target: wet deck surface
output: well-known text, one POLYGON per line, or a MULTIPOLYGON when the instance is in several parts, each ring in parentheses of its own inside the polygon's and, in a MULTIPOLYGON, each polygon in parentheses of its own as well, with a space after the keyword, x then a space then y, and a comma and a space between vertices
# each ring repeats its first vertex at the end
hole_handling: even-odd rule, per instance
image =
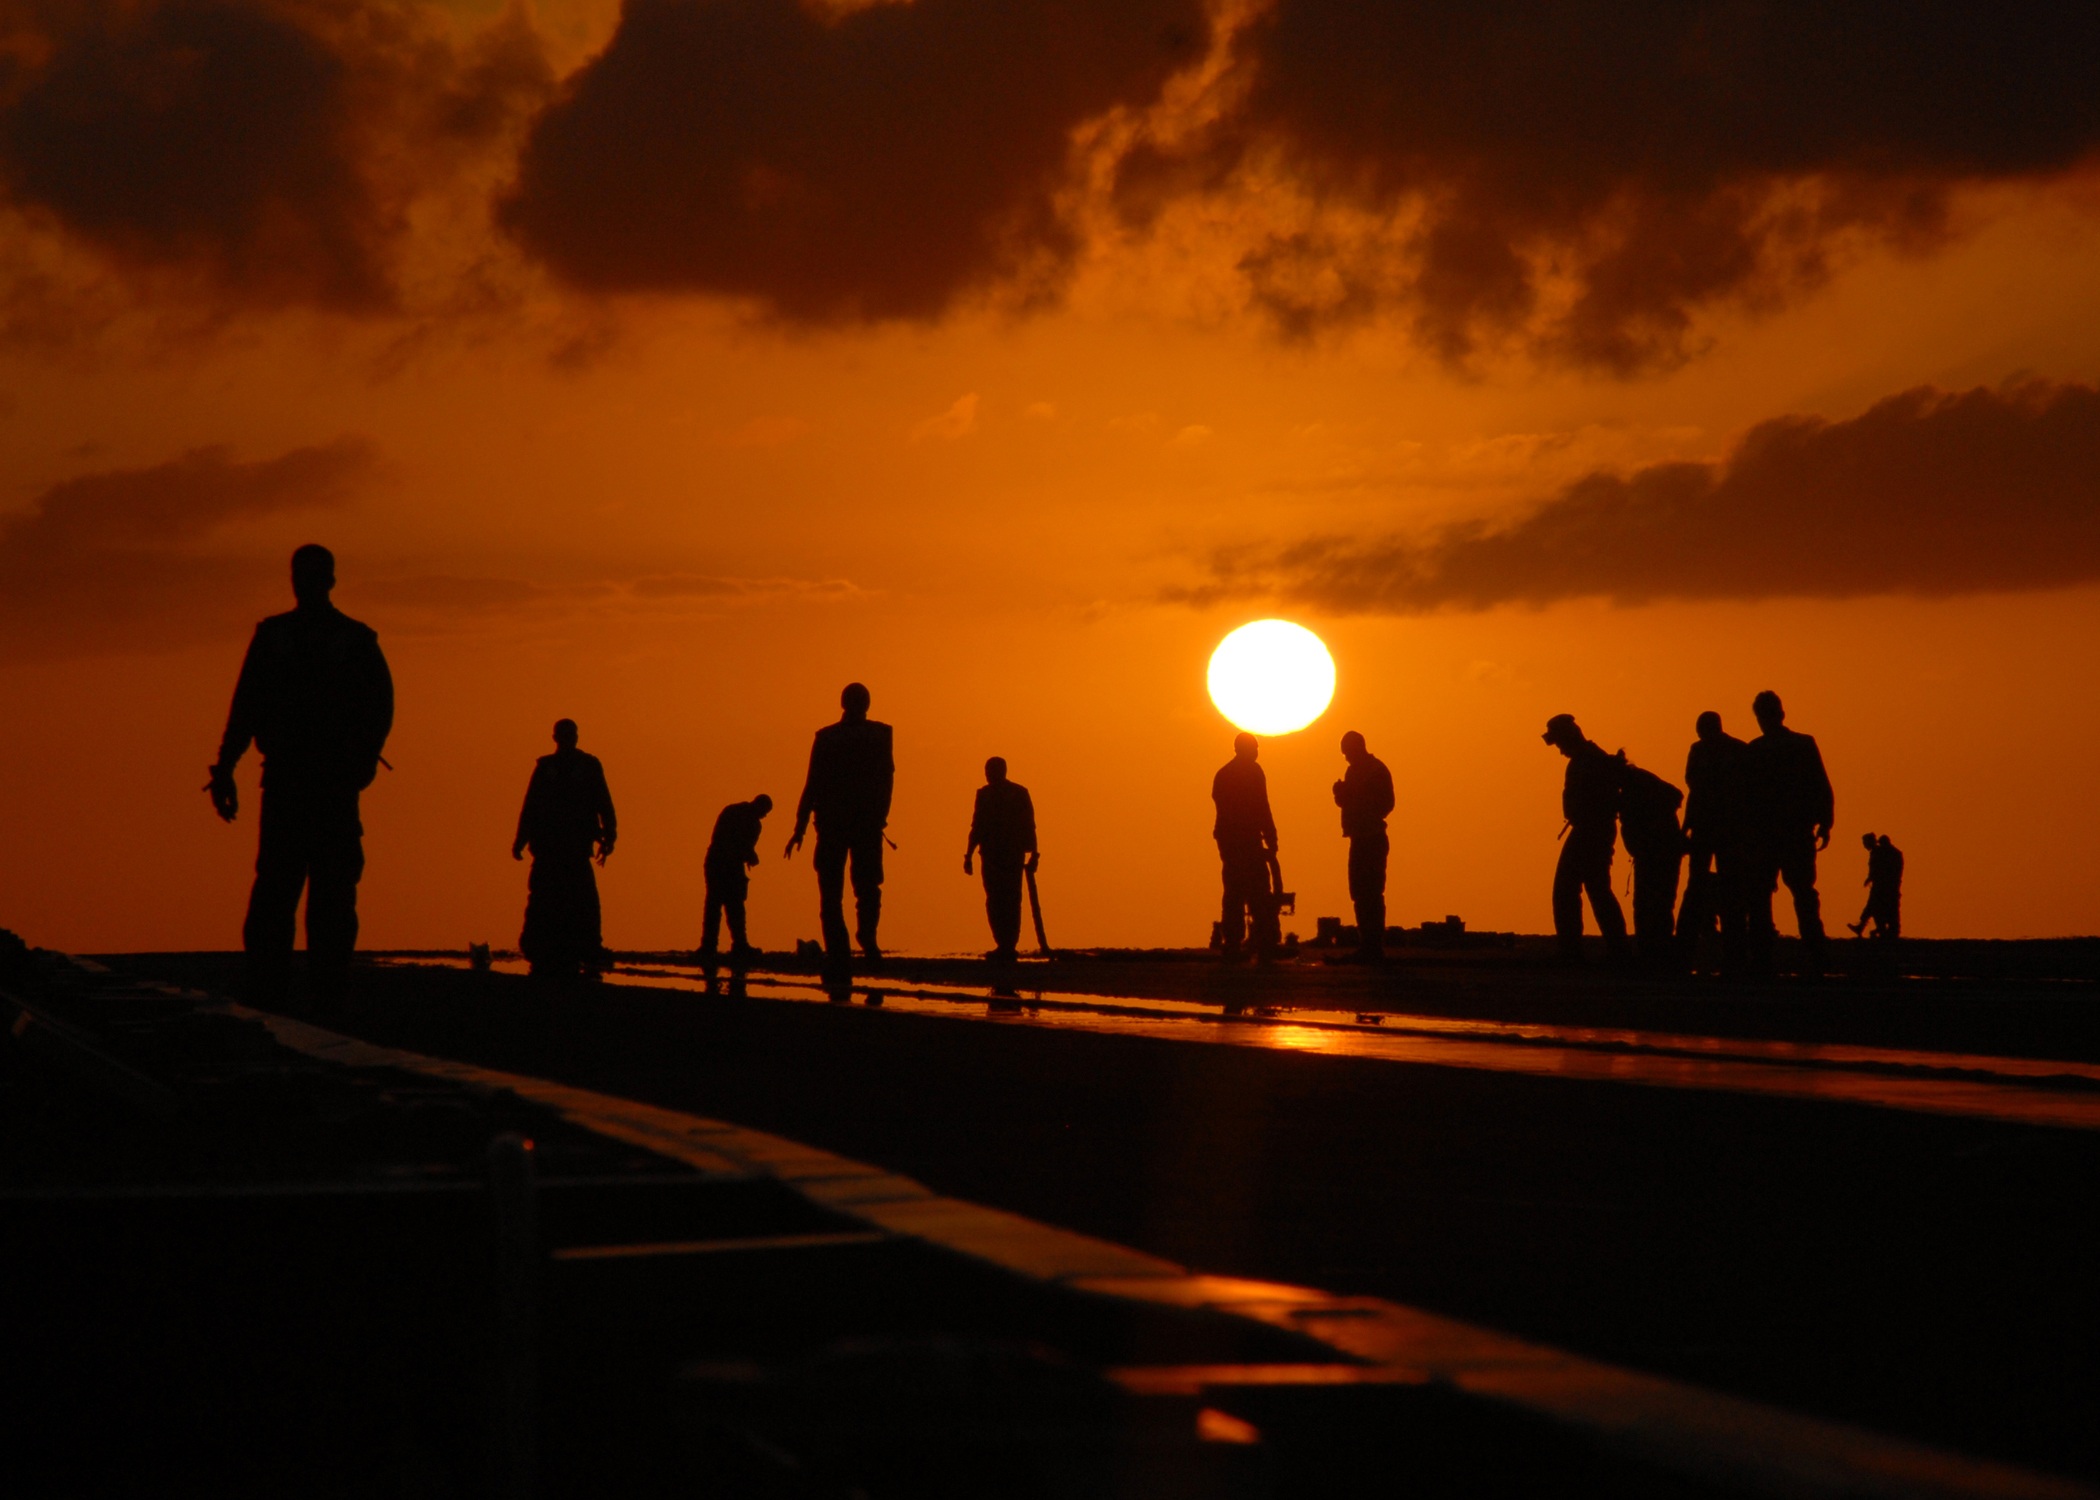
MULTIPOLYGON (((1900 1434, 2063 1472, 2100 1476, 2100 1369, 2091 1338, 2100 1307, 2090 1263, 2100 1142, 2083 1113, 2094 1088, 2091 1017, 2082 980, 1944 981, 1909 1014, 1881 987, 1690 1001, 1519 972, 1497 1005, 1485 969, 1441 994, 1415 974, 1413 1009, 1386 999, 1378 1026, 1356 1021, 1365 977, 1307 975, 1305 1010, 1226 1022, 1194 999, 1216 977, 1153 963, 1161 983, 1108 985, 1099 969, 1061 990, 1046 975, 1035 1008, 992 1007, 969 965, 895 965, 879 1006, 820 1002, 806 974, 760 973, 743 999, 697 994, 689 971, 645 963, 607 985, 558 992, 512 977, 424 967, 367 970, 345 1031, 737 1121, 901 1171, 942 1190, 1210 1270, 1389 1297, 1615 1361, 1900 1434)), ((230 960, 178 956, 124 961, 187 982, 228 986, 230 960)))

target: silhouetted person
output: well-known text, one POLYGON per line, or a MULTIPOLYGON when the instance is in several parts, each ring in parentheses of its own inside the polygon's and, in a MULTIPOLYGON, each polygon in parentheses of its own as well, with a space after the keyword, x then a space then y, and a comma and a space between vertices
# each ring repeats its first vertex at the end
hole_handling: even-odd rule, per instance
POLYGON ((963 869, 966 876, 972 872, 972 853, 981 851, 981 867, 987 915, 996 946, 990 956, 996 963, 1016 960, 1021 924, 1023 877, 1039 863, 1035 815, 1031 797, 1026 788, 1008 779, 1006 760, 995 756, 985 762, 986 784, 976 792, 963 869))
POLYGON ((330 1002, 339 999, 358 933, 356 891, 364 866, 359 798, 373 780, 394 718, 393 685, 374 631, 337 611, 329 600, 335 579, 333 555, 324 547, 307 544, 292 554, 291 577, 297 608, 259 622, 247 651, 207 790, 219 815, 230 823, 239 813, 234 769, 252 741, 263 756, 262 797, 256 871, 243 932, 252 995, 281 1003, 288 983, 299 900, 304 889, 309 973, 316 998, 330 1002))
POLYGON ((1745 959, 1748 872, 1745 742, 1725 732, 1720 714, 1707 710, 1696 721, 1697 738, 1687 754, 1684 826, 1689 857, 1689 872, 1677 925, 1683 963, 1688 967, 1696 960, 1697 943, 1720 925, 1723 973, 1739 975, 1745 959))
POLYGON ((1786 728, 1784 708, 1777 694, 1768 690, 1753 699, 1753 712, 1763 732, 1746 749, 1745 758, 1750 844, 1755 863, 1748 891, 1753 968, 1760 974, 1770 974, 1776 933, 1771 901, 1782 878, 1791 893, 1808 972, 1821 973, 1826 966, 1826 942, 1816 884, 1816 855, 1828 845, 1834 818, 1834 793, 1814 738, 1786 728))
POLYGON ((749 869, 759 862, 758 846, 764 818, 774 805, 769 795, 761 794, 748 801, 729 804, 718 814, 704 860, 705 896, 701 961, 710 979, 715 971, 721 924, 726 919, 731 941, 730 960, 733 969, 742 969, 753 951, 747 940, 746 905, 749 888, 749 869))
POLYGON ((573 720, 561 719, 553 728, 556 751, 538 759, 527 789, 513 845, 513 857, 521 860, 529 849, 533 857, 520 950, 535 974, 561 977, 604 966, 600 901, 592 863, 602 865, 613 851, 617 836, 616 815, 600 760, 577 748, 578 728, 573 720))
POLYGON ((1348 764, 1344 777, 1333 784, 1334 799, 1341 811, 1342 832, 1349 842, 1348 885, 1357 921, 1359 956, 1368 962, 1382 958, 1386 921, 1386 889, 1389 848, 1386 820, 1396 802, 1391 773, 1382 760, 1369 752, 1362 734, 1352 730, 1343 736, 1340 749, 1348 764))
POLYGON ((1549 720, 1542 738, 1568 758, 1562 802, 1567 825, 1553 883, 1552 898, 1556 934, 1563 957, 1580 959, 1583 928, 1582 900, 1585 892, 1610 956, 1617 961, 1628 956, 1624 914, 1611 888, 1611 870, 1616 848, 1621 762, 1585 737, 1571 715, 1559 714, 1549 720))
POLYGON ((1869 894, 1859 922, 1847 926, 1857 936, 1865 936, 1869 923, 1874 926, 1873 938, 1894 939, 1901 935, 1900 893, 1904 866, 1903 855, 1886 834, 1878 837, 1870 832, 1862 835, 1862 843, 1868 853, 1868 869, 1865 881, 1869 894))
POLYGON ((841 720, 817 731, 787 857, 799 848, 813 817, 818 831, 813 860, 818 880, 825 951, 824 972, 831 984, 851 983, 851 956, 843 912, 843 896, 849 860, 856 907, 856 936, 869 961, 880 962, 878 934, 883 876, 884 831, 892 800, 894 773, 892 726, 867 718, 871 697, 867 687, 854 682, 843 689, 841 720))
POLYGON ((1634 867, 1634 928, 1637 951, 1644 966, 1659 970, 1675 966, 1678 956, 1674 936, 1674 914, 1686 844, 1677 812, 1685 797, 1677 787, 1652 772, 1624 761, 1621 755, 1620 832, 1634 867))
POLYGON ((1216 810, 1214 836, 1220 853, 1223 880, 1222 953, 1228 959, 1240 956, 1250 936, 1256 956, 1267 957, 1280 942, 1278 911, 1271 876, 1278 840, 1267 794, 1265 774, 1258 763, 1258 742, 1253 734, 1241 733, 1234 738, 1234 756, 1214 775, 1212 795, 1216 810))

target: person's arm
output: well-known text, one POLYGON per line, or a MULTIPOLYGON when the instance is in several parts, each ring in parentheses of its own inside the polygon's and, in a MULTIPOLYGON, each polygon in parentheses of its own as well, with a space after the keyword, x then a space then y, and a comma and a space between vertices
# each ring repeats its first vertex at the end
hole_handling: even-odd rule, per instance
POLYGON ((975 795, 971 822, 968 833, 962 869, 966 876, 973 873, 973 854, 981 846, 984 817, 984 789, 980 789, 975 795))
POLYGON ((1256 784, 1260 801, 1261 833, 1267 849, 1273 853, 1279 848, 1279 841, 1267 793, 1265 773, 1256 765, 1256 784))
POLYGON ((369 652, 367 657, 364 713, 365 743, 359 769, 359 789, 370 785, 376 777, 385 744, 390 735, 395 713, 395 692, 389 666, 374 634, 368 634, 369 652))
POLYGON ((541 769, 537 765, 529 781, 519 818, 512 851, 514 859, 522 859, 532 840, 538 796, 542 787, 541 769))
POLYGON ((1020 794, 1020 805, 1024 820, 1024 852, 1027 856, 1023 868, 1032 871, 1039 867, 1040 855, 1035 814, 1031 795, 1023 787, 1020 794))
POLYGON ((803 791, 798 804, 795 825, 792 835, 785 847, 784 858, 791 858, 802 844, 814 810, 819 789, 820 763, 823 741, 820 735, 813 740, 803 791))
POLYGON ((238 790, 232 773, 254 738, 259 726, 263 688, 259 649, 262 631, 259 625, 244 656, 215 762, 208 770, 207 790, 215 810, 224 821, 232 822, 238 815, 238 790))
POLYGON ((749 814, 749 824, 746 836, 743 841, 744 851, 742 862, 745 868, 751 868, 760 862, 758 846, 762 833, 764 815, 753 808, 749 814))
POLYGON ((1396 793, 1390 769, 1381 763, 1377 768, 1376 786, 1377 812, 1379 818, 1389 817, 1396 807, 1396 793))
POLYGON ((878 824, 885 827, 892 806, 895 766, 894 761, 893 728, 884 724, 881 739, 882 744, 881 767, 877 805, 878 824))
POLYGON ((602 762, 593 756, 590 763, 592 778, 595 784, 592 792, 598 829, 597 842, 597 861, 601 866, 609 858, 617 841, 617 818, 602 762))
POLYGON ((1812 763, 1817 816, 1815 829, 1819 851, 1827 848, 1834 825, 1834 791, 1818 748, 1812 737, 1808 741, 1809 757, 1812 763))

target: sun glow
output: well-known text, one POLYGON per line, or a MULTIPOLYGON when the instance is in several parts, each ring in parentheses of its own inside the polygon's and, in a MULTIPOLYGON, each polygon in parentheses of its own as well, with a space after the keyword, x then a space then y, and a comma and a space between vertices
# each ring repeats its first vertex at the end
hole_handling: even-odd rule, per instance
POLYGON ((1321 716, 1333 698, 1336 676, 1333 659, 1319 638, 1304 627, 1281 619, 1264 619, 1247 624, 1228 634, 1210 657, 1207 685, 1213 702, 1226 718, 1243 730, 1266 736, 1302 730, 1321 716))

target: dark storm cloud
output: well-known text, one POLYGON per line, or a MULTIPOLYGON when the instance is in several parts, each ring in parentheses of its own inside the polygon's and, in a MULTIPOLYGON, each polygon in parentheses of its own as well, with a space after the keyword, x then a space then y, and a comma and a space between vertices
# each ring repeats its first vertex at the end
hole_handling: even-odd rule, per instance
POLYGON ((83 475, 51 486, 25 512, 0 521, 0 659, 55 657, 179 644, 216 629, 235 628, 250 615, 257 571, 250 562, 200 547, 216 533, 242 521, 343 505, 370 479, 376 463, 369 444, 346 437, 331 444, 299 448, 267 461, 237 462, 222 448, 199 449, 160 465, 83 475))
POLYGON ((1272 594, 1337 610, 1404 614, 1602 596, 1619 603, 1888 595, 1937 596, 2047 588, 2100 581, 2100 390, 2085 385, 2038 383, 1952 394, 1921 388, 1887 399, 1853 420, 1784 417, 1755 427, 1724 462, 1660 464, 1625 475, 1591 474, 1513 525, 1460 525, 1424 541, 1324 539, 1266 553, 1244 551, 1215 559, 1212 579, 1193 598, 1272 594))
POLYGON ((1148 103, 1174 71, 1200 56, 1208 32, 1203 0, 914 0, 838 14, 792 0, 629 0, 608 49, 573 78, 530 135, 503 219, 515 237, 571 284, 598 290, 704 291, 749 297, 795 320, 935 316, 968 290, 1071 250, 1050 198, 1066 171, 1073 128, 1115 106, 1148 103))
POLYGON ((1395 302, 1411 310, 1420 339, 1459 362, 1483 338, 1530 326, 1551 352, 1574 362, 1626 370, 1680 353, 1692 313, 1717 299, 1774 299, 1823 273, 1832 238, 1851 230, 1919 244, 1939 230, 1950 185, 2060 173, 2100 143, 2100 6, 1991 0, 1487 0, 1465 5, 1364 4, 1357 0, 1274 0, 1240 39, 1252 91, 1215 131, 1176 155, 1142 149, 1124 166, 1125 200, 1137 216, 1228 180, 1235 164, 1268 152, 1328 201, 1382 212, 1416 204, 1423 216, 1377 256, 1345 237, 1325 246, 1296 233, 1251 253, 1244 266, 1256 296, 1296 333, 1395 302), (1572 284, 1572 305, 1542 313, 1541 263, 1572 284), (1304 275, 1309 257, 1331 273, 1315 284, 1304 275), (1408 272, 1397 290, 1384 285, 1398 260, 1408 272))
POLYGON ((92 0, 35 6, 9 32, 0 78, 0 183, 12 204, 41 212, 127 268, 201 270, 221 295, 252 303, 304 302, 350 310, 382 309, 391 302, 391 261, 406 195, 464 143, 491 135, 547 88, 546 67, 521 12, 499 23, 468 47, 456 47, 418 12, 389 0, 92 0))

